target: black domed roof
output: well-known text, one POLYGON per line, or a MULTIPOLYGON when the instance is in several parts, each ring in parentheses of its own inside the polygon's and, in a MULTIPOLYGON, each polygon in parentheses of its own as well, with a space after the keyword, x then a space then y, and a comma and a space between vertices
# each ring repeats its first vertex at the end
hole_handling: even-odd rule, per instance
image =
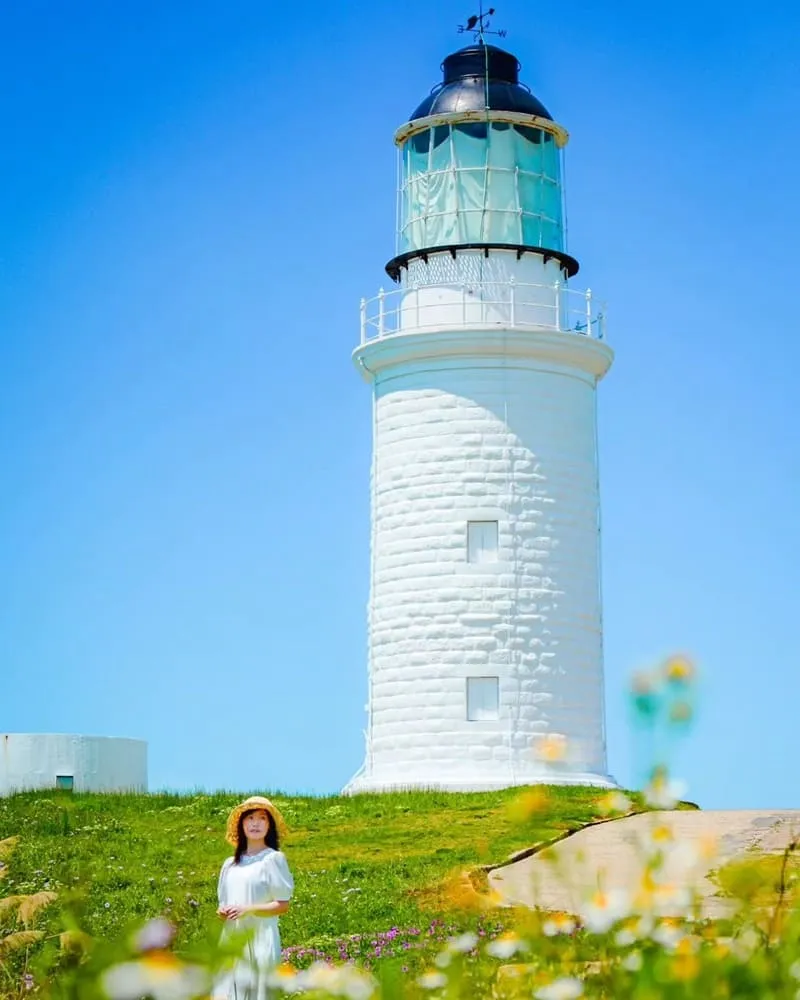
POLYGON ((416 109, 410 117, 411 121, 436 114, 486 109, 526 113, 552 120, 552 116, 536 97, 518 81, 520 65, 515 56, 495 46, 479 43, 464 48, 446 57, 442 65, 445 80, 416 109))

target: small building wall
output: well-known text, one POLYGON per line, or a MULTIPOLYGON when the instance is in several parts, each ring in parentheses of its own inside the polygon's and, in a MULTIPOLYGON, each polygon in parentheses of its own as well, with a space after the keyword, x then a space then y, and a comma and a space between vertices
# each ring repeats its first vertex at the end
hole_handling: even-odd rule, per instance
POLYGON ((57 734, 0 733, 0 797, 19 791, 38 789, 70 788, 77 792, 143 792, 147 790, 147 742, 135 739, 57 734))

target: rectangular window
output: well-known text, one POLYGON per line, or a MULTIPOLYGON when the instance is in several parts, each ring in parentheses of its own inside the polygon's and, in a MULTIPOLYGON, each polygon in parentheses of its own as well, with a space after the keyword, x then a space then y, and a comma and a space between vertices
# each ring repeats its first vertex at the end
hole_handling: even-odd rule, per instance
POLYGON ((73 791, 73 775, 56 775, 56 788, 62 790, 66 790, 73 791))
POLYGON ((469 677, 467 681, 467 721, 490 721, 499 719, 499 677, 469 677))
POLYGON ((498 558, 498 521, 470 521, 467 526, 468 544, 468 562, 473 563, 485 563, 496 562, 498 558))

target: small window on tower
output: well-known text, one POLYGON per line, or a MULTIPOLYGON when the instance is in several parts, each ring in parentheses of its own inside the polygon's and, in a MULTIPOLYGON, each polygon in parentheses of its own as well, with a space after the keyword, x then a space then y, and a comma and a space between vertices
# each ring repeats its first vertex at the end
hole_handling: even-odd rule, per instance
POLYGON ((467 721, 490 721, 499 719, 499 677, 469 677, 467 681, 467 721))
POLYGON ((67 790, 72 791, 74 780, 72 775, 56 775, 56 788, 62 790, 67 790))
POLYGON ((468 562, 473 563, 485 563, 496 562, 498 558, 498 521, 469 521, 468 526, 468 562))

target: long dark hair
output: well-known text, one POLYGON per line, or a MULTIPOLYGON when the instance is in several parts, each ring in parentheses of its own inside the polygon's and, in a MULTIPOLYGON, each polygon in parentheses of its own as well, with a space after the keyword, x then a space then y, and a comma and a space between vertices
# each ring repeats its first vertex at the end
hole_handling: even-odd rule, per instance
POLYGON ((237 844, 235 852, 234 863, 238 864, 247 847, 247 838, 244 832, 243 823, 246 817, 257 811, 266 811, 268 818, 268 827, 265 838, 265 842, 266 846, 275 850, 279 850, 279 837, 276 824, 272 816, 268 810, 262 810, 259 808, 248 810, 241 815, 238 821, 237 830, 237 844))

